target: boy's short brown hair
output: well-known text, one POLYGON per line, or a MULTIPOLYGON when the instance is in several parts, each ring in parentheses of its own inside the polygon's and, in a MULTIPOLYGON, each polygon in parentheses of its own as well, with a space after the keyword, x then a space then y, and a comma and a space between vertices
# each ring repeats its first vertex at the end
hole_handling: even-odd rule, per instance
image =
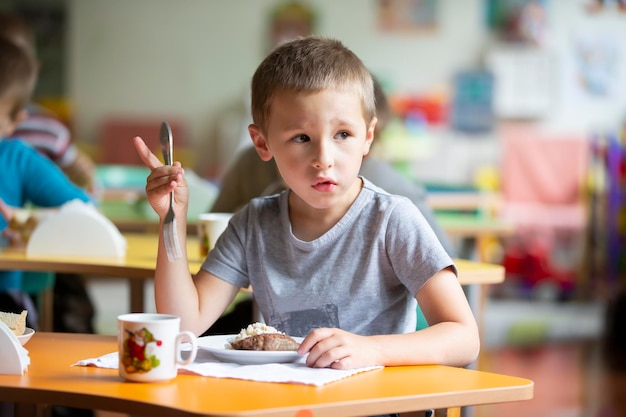
POLYGON ((16 45, 4 39, 0 39, 0 100, 11 99, 15 101, 9 116, 11 119, 15 119, 20 111, 24 109, 31 99, 35 85, 37 76, 37 66, 33 58, 22 49, 16 45))
POLYGON ((274 94, 281 91, 296 92, 314 92, 329 88, 354 92, 361 97, 365 122, 369 123, 376 115, 372 76, 361 60, 338 40, 315 36, 306 36, 284 43, 273 50, 262 62, 254 73, 251 84, 251 106, 253 121, 262 131, 266 132, 270 111, 270 104, 274 94))
POLYGON ((34 32, 30 24, 27 20, 16 14, 5 12, 0 12, 0 38, 4 38, 22 48, 35 59, 36 55, 36 41, 34 32))

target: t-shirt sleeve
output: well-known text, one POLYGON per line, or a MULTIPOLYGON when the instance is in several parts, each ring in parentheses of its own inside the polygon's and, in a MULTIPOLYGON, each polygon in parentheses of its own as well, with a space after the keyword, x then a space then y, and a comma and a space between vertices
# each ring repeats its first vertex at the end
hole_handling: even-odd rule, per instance
POLYGON ((69 129, 63 124, 57 120, 47 115, 31 115, 26 120, 19 124, 13 134, 14 137, 21 139, 52 160, 56 163, 62 166, 66 165, 72 161, 71 158, 75 156, 75 149, 71 144, 71 137, 69 129))
POLYGON ((20 163, 23 172, 24 188, 24 194, 25 200, 33 203, 34 205, 44 207, 53 207, 60 206, 74 199, 78 199, 85 202, 90 202, 93 200, 83 190, 71 182, 65 174, 51 161, 38 153, 32 148, 28 146, 24 146, 20 163))
POLYGON ((407 198, 401 198, 391 209, 386 230, 385 243, 390 260, 395 273, 412 294, 416 294, 427 281, 435 274, 443 269, 452 266, 456 275, 456 268, 452 260, 419 210, 407 198))

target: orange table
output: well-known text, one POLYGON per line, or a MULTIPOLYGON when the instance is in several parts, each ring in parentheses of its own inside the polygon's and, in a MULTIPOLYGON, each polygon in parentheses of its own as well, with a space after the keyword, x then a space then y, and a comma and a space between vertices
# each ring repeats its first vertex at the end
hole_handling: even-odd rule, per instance
POLYGON ((30 353, 31 363, 25 376, 0 375, 0 401, 18 402, 18 411, 27 416, 35 403, 40 406, 53 405, 103 410, 141 416, 166 415, 172 417, 213 416, 265 416, 286 417, 319 415, 332 416, 358 416, 432 409, 456 408, 465 406, 526 400, 533 397, 533 382, 526 379, 460 368, 440 366, 414 366, 390 367, 357 375, 320 387, 291 384, 267 383, 186 375, 179 375, 173 382, 152 384, 123 382, 115 370, 90 367, 70 367, 78 360, 99 356, 116 350, 116 338, 112 336, 49 333, 36 333, 26 346, 30 353))

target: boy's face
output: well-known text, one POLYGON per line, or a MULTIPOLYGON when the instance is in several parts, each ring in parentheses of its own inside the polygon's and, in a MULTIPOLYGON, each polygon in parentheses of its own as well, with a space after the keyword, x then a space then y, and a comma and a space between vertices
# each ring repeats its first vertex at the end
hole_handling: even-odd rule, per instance
POLYGON ((354 201, 361 187, 361 182, 357 180, 363 157, 368 153, 373 137, 376 120, 367 125, 363 115, 361 100, 357 94, 350 92, 342 92, 327 89, 319 92, 309 93, 280 92, 272 98, 266 137, 256 126, 251 126, 250 133, 259 154, 263 160, 275 159, 279 171, 287 186, 302 200, 309 206, 316 209, 325 209, 338 207, 346 208, 354 201))

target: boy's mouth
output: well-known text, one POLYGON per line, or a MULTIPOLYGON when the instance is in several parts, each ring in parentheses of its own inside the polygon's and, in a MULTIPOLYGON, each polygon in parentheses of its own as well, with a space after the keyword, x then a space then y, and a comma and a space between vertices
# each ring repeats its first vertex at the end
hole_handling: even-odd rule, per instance
POLYGON ((328 192, 333 190, 336 186, 337 185, 335 181, 329 178, 317 178, 315 182, 312 187, 318 191, 323 192, 328 192))

